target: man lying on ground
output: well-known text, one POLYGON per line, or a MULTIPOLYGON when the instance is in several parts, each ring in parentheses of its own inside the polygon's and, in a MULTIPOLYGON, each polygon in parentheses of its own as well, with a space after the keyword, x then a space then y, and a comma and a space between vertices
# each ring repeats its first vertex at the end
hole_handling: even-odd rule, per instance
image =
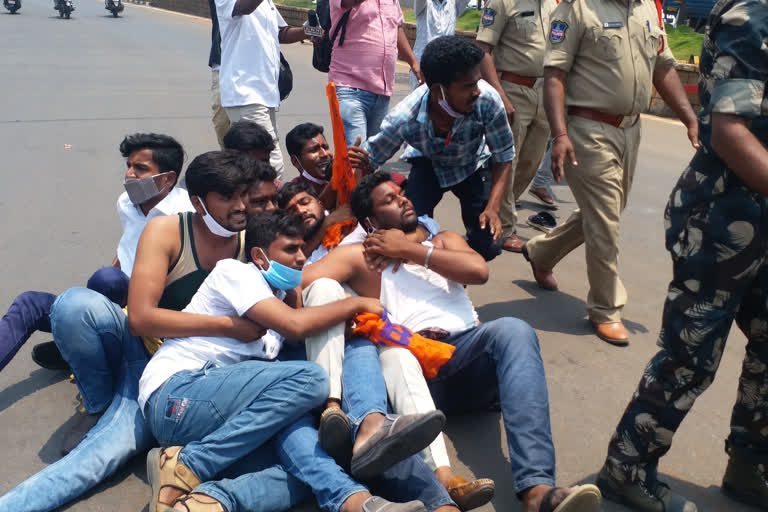
POLYGON ((172 216, 160 216, 148 222, 139 240, 128 297, 128 317, 119 306, 100 294, 84 288, 73 288, 61 294, 51 308, 51 322, 55 342, 75 376, 85 411, 99 419, 97 423, 68 455, 25 481, 0 499, 0 510, 49 511, 75 499, 108 477, 133 456, 149 448, 155 442, 136 402, 139 378, 160 336, 217 335, 246 340, 256 339, 265 333, 262 327, 244 318, 200 316, 181 312, 218 261, 227 258, 244 259, 243 232, 245 227, 248 191, 255 182, 256 171, 267 166, 237 152, 207 152, 195 158, 187 168, 186 185, 195 211, 172 216))
MULTIPOLYGON (((375 231, 363 244, 340 247, 304 271, 303 284, 308 285, 318 278, 326 277, 349 285, 357 294, 380 299, 391 320, 427 337, 452 344, 457 350, 434 379, 425 380, 418 362, 409 350, 390 346, 381 350, 382 366, 390 395, 397 410, 426 411, 437 407, 449 413, 478 411, 499 400, 506 431, 515 488, 523 503, 524 512, 548 511, 567 512, 599 511, 600 492, 592 485, 563 488, 555 488, 555 459, 550 427, 547 386, 536 333, 528 324, 516 318, 502 318, 477 325, 477 315, 463 285, 482 284, 488 280, 487 263, 456 233, 445 230, 427 242, 425 235, 413 235, 418 222, 412 203, 386 173, 378 172, 363 179, 353 191, 351 203, 356 217, 375 231)), ((438 478, 449 487, 445 474, 451 469, 438 467, 438 478)))
MULTIPOLYGON (((270 460, 274 448, 267 442, 273 438, 287 471, 313 489, 323 509, 349 512, 381 509, 407 511, 426 510, 420 502, 392 504, 375 497, 340 470, 333 460, 317 446, 317 434, 306 436, 305 431, 314 431, 309 411, 326 400, 328 389, 327 377, 319 366, 305 361, 275 361, 282 348, 284 338, 297 339, 319 333, 362 312, 382 313, 379 300, 352 296, 323 306, 294 309, 298 301, 296 293, 305 259, 301 248, 304 229, 301 217, 282 211, 269 211, 250 218, 246 232, 247 263, 231 259, 220 260, 183 311, 194 315, 241 316, 270 329, 261 339, 244 341, 223 336, 194 336, 166 339, 144 370, 139 387, 139 404, 157 439, 168 449, 151 451, 146 462, 154 496, 150 508, 158 512, 172 506, 193 512, 199 509, 229 511, 264 510, 261 491, 269 494, 271 482, 260 478, 259 472, 246 472, 234 479, 216 479, 217 475, 242 460, 270 460)), ((355 442, 355 456, 352 461, 353 474, 372 478, 427 445, 440 432, 445 417, 438 411, 401 417, 385 416, 386 409, 376 411, 375 402, 386 404, 386 394, 368 399, 372 379, 384 379, 361 359, 347 366, 348 382, 357 382, 357 412, 364 414, 355 442)), ((287 501, 284 509, 296 504, 295 500, 287 501)))
MULTIPOLYGON (((185 189, 175 186, 182 171, 184 156, 183 147, 170 136, 148 133, 138 133, 124 138, 120 145, 121 155, 126 159, 125 190, 117 199, 117 211, 122 225, 123 233, 117 248, 117 254, 111 265, 98 270, 87 282, 88 288, 102 294, 123 307, 127 299, 128 283, 132 270, 136 249, 140 234, 149 220, 160 215, 170 215, 193 210, 185 189)), ((44 292, 28 291, 17 296, 0 322, 0 371, 8 364, 20 348, 35 331, 51 332, 50 311, 56 295, 44 292)), ((33 360, 42 367, 50 369, 63 369, 67 367, 53 341, 36 345, 32 353, 33 360)), ((65 450, 73 443, 69 435, 65 443, 65 450)), ((80 432, 83 427, 78 424, 73 431, 80 432)))
MULTIPOLYGON (((320 422, 320 444, 332 454, 347 452, 347 456, 338 456, 343 467, 349 457, 349 441, 337 431, 351 428, 349 420, 341 410, 342 404, 342 370, 345 352, 345 325, 340 323, 317 336, 306 337, 305 342, 308 360, 318 363, 329 376, 330 390, 320 422)), ((288 183, 278 194, 279 206, 302 216, 305 228, 304 241, 304 251, 312 251, 305 265, 318 261, 328 254, 328 250, 314 242, 316 231, 325 232, 327 221, 335 214, 325 215, 320 202, 305 183, 288 183)), ((452 473, 443 436, 439 434, 428 449, 422 451, 423 458, 433 471, 438 470, 444 481, 454 481, 449 487, 454 490, 450 495, 462 510, 469 510, 483 505, 492 499, 494 491, 494 482, 488 479, 466 482, 452 473)), ((315 306, 339 300, 345 296, 345 291, 335 280, 322 278, 314 281, 303 292, 304 306, 315 306)), ((412 234, 430 239, 438 233, 439 228, 434 220, 425 216, 418 219, 420 223, 412 234)), ((362 234, 358 237, 357 230, 343 239, 339 247, 353 243, 363 243, 366 233, 361 229, 362 234)), ((400 414, 398 407, 402 405, 401 395, 393 393, 388 389, 390 401, 393 405, 395 413, 400 414)))

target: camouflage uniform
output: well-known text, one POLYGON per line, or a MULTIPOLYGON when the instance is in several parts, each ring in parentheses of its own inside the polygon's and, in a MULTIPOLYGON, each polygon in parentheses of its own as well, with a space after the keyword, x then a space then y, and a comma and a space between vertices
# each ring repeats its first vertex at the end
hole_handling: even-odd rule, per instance
POLYGON ((699 116, 701 146, 672 191, 665 211, 666 245, 673 259, 673 279, 669 286, 658 343, 661 348, 648 365, 610 443, 605 469, 619 482, 654 482, 659 458, 669 450, 674 433, 697 398, 714 380, 733 319, 748 338, 728 444, 762 463, 763 475, 768 469, 768 250, 768 200, 747 187, 712 150, 710 113, 714 112, 734 114, 752 120, 751 132, 768 147, 768 0, 719 0, 711 14, 701 58, 699 90, 703 108, 699 116))

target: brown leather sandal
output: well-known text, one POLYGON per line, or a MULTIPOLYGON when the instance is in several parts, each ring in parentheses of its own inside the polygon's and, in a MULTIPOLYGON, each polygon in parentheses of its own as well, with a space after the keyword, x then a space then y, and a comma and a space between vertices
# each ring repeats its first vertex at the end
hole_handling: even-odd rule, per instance
POLYGON ((151 512, 169 512, 175 503, 164 503, 159 501, 159 495, 162 488, 171 487, 188 493, 201 483, 198 477, 182 463, 178 462, 178 456, 183 447, 177 446, 164 449, 155 448, 150 451, 147 457, 147 474, 152 490, 152 499, 149 510, 151 512))

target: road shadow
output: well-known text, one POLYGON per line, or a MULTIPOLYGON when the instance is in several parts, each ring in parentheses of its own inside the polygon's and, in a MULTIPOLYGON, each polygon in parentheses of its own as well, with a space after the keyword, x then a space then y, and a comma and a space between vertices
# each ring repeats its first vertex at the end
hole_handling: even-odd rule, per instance
MULTIPOLYGON (((546 290, 538 286, 535 281, 518 280, 512 282, 530 294, 529 298, 486 304, 477 308, 479 319, 484 322, 503 317, 512 316, 526 321, 535 329, 540 331, 576 335, 585 335, 594 333, 591 324, 586 318, 586 303, 582 299, 563 292, 546 290)), ((624 324, 631 334, 647 333, 648 329, 643 324, 624 317, 624 324)))
MULTIPOLYGON (((75 510, 81 501, 87 500, 96 495, 114 487, 119 487, 125 480, 134 475, 141 479, 146 483, 146 451, 134 457, 126 464, 121 467, 116 473, 75 500, 58 509, 60 511, 75 510)), ((146 498, 147 504, 141 510, 141 512, 149 512, 149 502, 151 499, 151 491, 148 486, 146 493, 146 498)))
POLYGON ((475 478, 489 478, 495 481, 495 494, 491 504, 498 510, 517 512, 522 509, 512 484, 512 476, 509 462, 500 448, 501 444, 506 446, 506 435, 501 433, 500 420, 500 412, 481 412, 462 415, 449 415, 444 432, 450 439, 457 454, 458 459, 471 471, 475 478))
POLYGON ((0 391, 0 413, 15 403, 29 395, 49 386, 53 385, 67 378, 67 373, 64 371, 54 371, 40 368, 31 372, 28 377, 0 391))

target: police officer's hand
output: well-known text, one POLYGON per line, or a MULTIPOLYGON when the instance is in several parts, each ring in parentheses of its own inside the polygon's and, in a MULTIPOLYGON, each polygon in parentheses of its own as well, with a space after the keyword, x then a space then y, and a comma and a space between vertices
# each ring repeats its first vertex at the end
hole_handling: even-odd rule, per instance
POLYGON ((493 241, 497 242, 500 237, 502 229, 502 223, 497 211, 491 210, 486 208, 479 216, 479 223, 482 230, 488 228, 493 237, 493 241))
POLYGON ((515 109, 512 103, 506 94, 502 94, 501 96, 510 127, 512 126, 514 118, 515 109))
POLYGON ((560 183, 564 174, 564 166, 566 159, 574 166, 578 166, 578 162, 576 160, 574 148, 567 134, 564 134, 555 138, 552 150, 552 173, 553 177, 557 183, 560 183))

